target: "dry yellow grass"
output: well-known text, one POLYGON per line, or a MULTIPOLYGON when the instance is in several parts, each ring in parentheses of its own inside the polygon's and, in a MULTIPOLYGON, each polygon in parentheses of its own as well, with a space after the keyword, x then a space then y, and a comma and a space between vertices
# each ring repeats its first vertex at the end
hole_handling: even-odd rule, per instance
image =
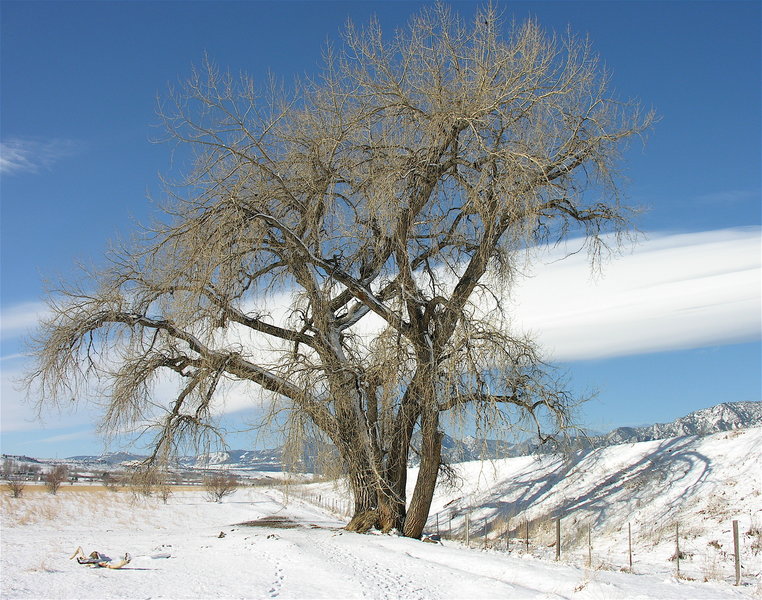
MULTIPOLYGON (((73 486, 67 485, 62 485, 58 490, 58 494, 61 494, 75 492, 98 492, 108 490, 105 486, 98 484, 91 485, 87 484, 85 485, 77 485, 73 486)), ((23 495, 31 495, 43 493, 49 493, 47 487, 41 484, 38 484, 27 484, 24 488, 23 495)), ((10 493, 10 490, 7 484, 0 484, 0 494, 10 493)))
MULTIPOLYGON (((147 497, 137 494, 130 488, 121 488, 120 493, 100 484, 86 485, 62 486, 56 496, 49 494, 44 485, 28 485, 21 498, 13 498, 9 491, 0 489, 0 522, 3 527, 29 526, 60 523, 63 527, 77 521, 82 514, 91 515, 93 522, 102 521, 112 523, 116 526, 130 526, 132 519, 139 513, 143 522, 155 519, 154 526, 161 527, 162 517, 157 517, 157 509, 161 512, 163 504, 157 496, 147 497)), ((172 492, 200 490, 199 486, 174 486, 172 492)))
MULTIPOLYGON (((90 493, 95 493, 106 492, 112 493, 116 491, 128 491, 131 489, 127 486, 110 487, 100 484, 82 484, 68 485, 61 486, 58 490, 58 494, 75 492, 90 493)), ((34 483, 35 484, 27 484, 23 491, 24 495, 30 494, 49 493, 46 485, 34 483)), ((203 489, 199 486, 189 485, 171 485, 170 487, 173 492, 178 491, 189 491, 203 489)), ((10 490, 8 484, 2 483, 0 486, 0 494, 10 494, 10 490)))

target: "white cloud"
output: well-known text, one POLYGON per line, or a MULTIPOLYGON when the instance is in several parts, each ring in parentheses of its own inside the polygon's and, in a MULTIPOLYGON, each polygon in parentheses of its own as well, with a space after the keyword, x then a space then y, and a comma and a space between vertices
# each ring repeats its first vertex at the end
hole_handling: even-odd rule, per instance
MULTIPOLYGON (((508 302, 514 327, 536 334, 551 360, 571 361, 712 346, 760 339, 762 330, 762 229, 756 227, 685 234, 652 235, 631 252, 606 264, 602 275, 592 279, 585 255, 574 255, 560 262, 560 250, 546 250, 540 253, 541 263, 535 266, 532 276, 520 279, 508 302)), ((18 355, 5 357, 13 369, 2 368, 2 430, 35 429, 32 409, 12 382, 21 372, 24 363, 18 355)), ((212 411, 217 417, 268 402, 253 385, 228 383, 212 411)), ((19 335, 34 325, 46 306, 41 303, 25 303, 5 311, 2 316, 2 336, 19 335)), ((265 361, 273 348, 260 336, 231 331, 227 342, 247 347, 252 358, 265 361)), ((49 414, 51 425, 59 419, 72 426, 95 421, 93 413, 82 408, 77 415, 49 414)), ((177 382, 163 376, 157 383, 155 398, 161 403, 173 397, 177 389, 177 382)), ((273 322, 280 322, 292 297, 285 294, 271 299, 273 322)), ((370 333, 378 324, 372 315, 356 326, 359 332, 370 333)))
POLYGON ((686 234, 653 235, 630 253, 607 264, 601 277, 592 280, 584 256, 573 256, 561 262, 551 262, 559 253, 547 251, 545 263, 535 268, 534 276, 521 281, 513 296, 515 323, 523 329, 534 332, 553 359, 568 361, 712 346, 760 339, 762 330, 762 235, 759 227, 753 227, 686 234))
POLYGON ((34 398, 28 398, 21 382, 24 372, 25 363, 21 363, 12 368, 3 367, 0 371, 0 423, 2 432, 15 432, 37 430, 47 427, 56 428, 79 426, 91 423, 93 415, 84 410, 73 412, 73 406, 57 408, 52 406, 46 407, 43 413, 38 415, 35 404, 34 398))
POLYGON ((37 326, 39 322, 47 313, 47 305, 42 302, 27 302, 16 305, 4 310, 0 315, 0 338, 5 339, 16 337, 28 334, 37 326))
POLYGON ((62 442, 68 442, 74 440, 91 440, 97 437, 96 432, 91 429, 86 429, 84 430, 66 434, 62 434, 34 440, 34 444, 59 444, 62 442))
POLYGON ((76 141, 61 139, 40 140, 21 138, 11 138, 0 142, 0 174, 5 175, 26 172, 36 173, 42 168, 47 168, 56 162, 77 153, 79 145, 76 141))
POLYGON ((698 202, 706 204, 734 204, 754 199, 760 200, 760 190, 744 189, 732 189, 730 190, 725 190, 712 192, 700 195, 696 199, 698 202))

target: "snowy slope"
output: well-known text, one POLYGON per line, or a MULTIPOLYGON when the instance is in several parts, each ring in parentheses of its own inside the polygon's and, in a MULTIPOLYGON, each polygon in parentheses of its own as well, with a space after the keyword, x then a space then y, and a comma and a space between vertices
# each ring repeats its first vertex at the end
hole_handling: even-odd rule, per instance
POLYGON ((449 532, 451 516, 453 533, 463 533, 466 513, 470 516, 472 535, 483 536, 486 522, 488 539, 504 541, 506 535, 524 538, 525 521, 530 521, 531 535, 541 547, 555 542, 555 518, 562 518, 562 551, 570 561, 588 559, 588 526, 593 549, 594 564, 610 567, 628 567, 628 525, 632 534, 634 570, 670 573, 676 566, 668 560, 675 554, 676 524, 680 528, 681 552, 691 555, 681 563, 681 572, 698 579, 732 571, 732 520, 740 521, 742 553, 747 559, 744 565, 750 575, 760 577, 762 553, 762 427, 703 436, 690 436, 600 448, 567 456, 554 455, 519 457, 487 464, 469 463, 457 466, 462 479, 455 490, 442 489, 437 493, 429 525, 433 528, 439 511, 440 531, 449 532))
MULTIPOLYGON (((666 577, 676 573, 676 524, 680 535, 681 574, 697 580, 734 579, 732 520, 739 520, 742 572, 751 581, 759 581, 762 562, 762 428, 750 428, 703 436, 692 436, 598 448, 569 455, 540 455, 454 465, 459 477, 453 486, 440 485, 436 492, 427 529, 447 537, 463 540, 468 517, 471 546, 525 552, 526 522, 530 524, 530 555, 555 559, 555 519, 561 516, 562 560, 583 567, 590 561, 595 569, 629 569, 629 536, 631 532, 633 571, 643 573, 657 573, 666 577), (588 527, 592 549, 588 548, 588 527)), ((309 494, 337 494, 330 484, 312 485, 309 494)), ((414 469, 407 481, 415 482, 414 469)))

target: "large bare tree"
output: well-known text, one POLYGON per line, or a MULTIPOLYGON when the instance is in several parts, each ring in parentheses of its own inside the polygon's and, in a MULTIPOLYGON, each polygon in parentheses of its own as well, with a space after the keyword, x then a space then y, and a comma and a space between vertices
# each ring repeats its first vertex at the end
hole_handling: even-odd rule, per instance
POLYGON ((184 181, 170 188, 164 223, 150 227, 140 241, 111 255, 109 266, 78 289, 69 286, 51 293, 51 314, 36 339, 36 365, 30 376, 44 398, 71 398, 81 386, 106 383, 105 431, 148 426, 155 430, 153 459, 167 458, 184 442, 222 434, 214 426, 214 405, 229 381, 244 381, 267 395, 273 411, 284 411, 291 435, 309 428, 333 444, 351 486, 356 511, 349 528, 397 528, 412 538, 421 536, 440 469, 443 420, 472 420, 487 427, 528 419, 541 435, 568 428, 572 398, 543 363, 532 341, 513 334, 501 300, 532 246, 581 235, 594 258, 611 233, 627 232, 628 212, 619 202, 615 170, 623 142, 648 127, 652 116, 611 97, 606 76, 585 40, 547 35, 535 22, 506 28, 491 7, 479 12, 470 26, 442 6, 425 9, 389 40, 374 21, 361 31, 348 25, 339 49, 326 48, 323 72, 287 92, 276 84, 259 89, 252 80, 219 72, 209 61, 163 103, 161 113, 171 138, 195 152, 195 167, 184 181), (420 466, 411 498, 406 496, 409 457, 415 430, 420 429, 420 466), (165 402, 153 389, 167 371, 180 382, 177 393, 165 402))

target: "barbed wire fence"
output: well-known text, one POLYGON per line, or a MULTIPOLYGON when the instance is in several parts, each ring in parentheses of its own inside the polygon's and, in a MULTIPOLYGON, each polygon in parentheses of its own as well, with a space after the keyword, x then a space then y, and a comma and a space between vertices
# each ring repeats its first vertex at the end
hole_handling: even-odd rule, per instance
MULTIPOLYGON (((503 513, 488 514, 481 505, 452 506, 430 515, 426 531, 428 536, 463 544, 471 548, 568 563, 590 569, 618 571, 634 573, 650 572, 653 567, 653 556, 661 555, 675 577, 685 580, 724 581, 738 585, 760 580, 762 552, 762 529, 751 515, 748 519, 733 519, 720 529, 704 547, 699 547, 701 536, 685 522, 678 519, 645 527, 634 513, 632 520, 617 527, 606 525, 606 520, 589 513, 559 512, 530 518, 525 512, 514 515, 503 513)), ((318 492, 295 488, 288 491, 290 495, 330 513, 338 518, 351 517, 353 505, 351 499, 338 497, 335 491, 318 492)))
MULTIPOLYGON (((613 530, 589 515, 562 514, 558 513, 532 518, 521 515, 486 515, 482 506, 467 506, 446 509, 433 514, 428 521, 428 529, 442 539, 459 542, 471 548, 503 552, 572 563, 593 569, 638 573, 639 555, 654 555, 665 549, 671 549, 663 560, 671 564, 675 577, 687 580, 723 580, 739 585, 749 579, 759 580, 762 575, 762 529, 752 516, 748 519, 732 519, 702 548, 697 545, 699 538, 696 531, 682 525, 680 519, 648 527, 634 527, 632 520, 613 530)), ((648 569, 653 561, 648 561, 643 567, 648 569)))

